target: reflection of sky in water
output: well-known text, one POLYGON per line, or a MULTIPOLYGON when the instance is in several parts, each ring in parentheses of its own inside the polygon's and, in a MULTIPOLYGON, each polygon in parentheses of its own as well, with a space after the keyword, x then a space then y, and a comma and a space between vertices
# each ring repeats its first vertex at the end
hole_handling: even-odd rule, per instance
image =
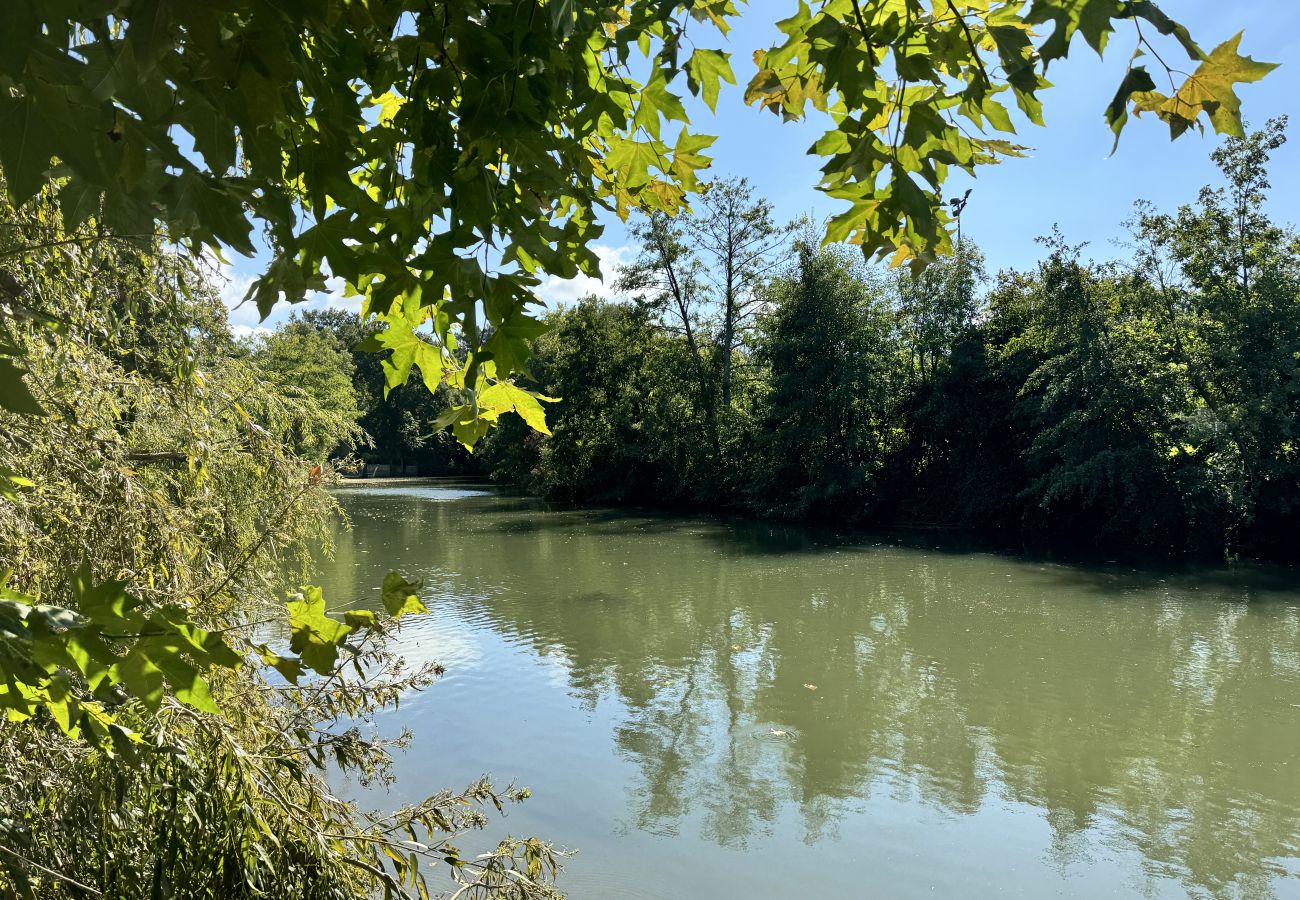
POLYGON ((426 501, 444 502, 477 497, 489 496, 490 492, 483 489, 455 486, 442 486, 422 484, 404 485, 370 485, 353 483, 341 486, 335 489, 336 493, 343 498, 352 495, 383 497, 400 497, 426 501))
POLYGON ((369 597, 389 567, 424 581, 432 613, 403 627, 399 646, 410 661, 438 660, 449 668, 442 681, 377 723, 388 734, 409 726, 416 741, 397 762, 398 786, 373 804, 391 807, 485 773, 530 786, 536 795, 490 833, 538 834, 580 849, 561 884, 575 900, 606 898, 1040 896, 1300 896, 1300 613, 1290 572, 1177 571, 1160 574, 851 543, 793 529, 605 512, 543 512, 536 503, 486 494, 447 504, 350 488, 339 493, 355 524, 323 578, 327 597, 369 597))

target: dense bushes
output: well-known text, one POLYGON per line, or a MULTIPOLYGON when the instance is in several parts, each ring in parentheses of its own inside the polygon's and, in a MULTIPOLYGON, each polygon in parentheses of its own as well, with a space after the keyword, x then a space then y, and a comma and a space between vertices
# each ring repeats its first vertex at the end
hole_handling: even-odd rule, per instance
MULTIPOLYGON (((774 277, 752 280, 743 306, 752 316, 737 327, 715 273, 728 259, 695 246, 700 225, 653 220, 639 232, 646 250, 623 282, 629 296, 618 302, 587 301, 551 314, 552 332, 536 342, 535 386, 561 400, 552 412, 553 437, 522 442, 508 429, 492 437, 485 455, 494 477, 566 499, 593 502, 653 502, 876 526, 957 527, 1001 538, 1147 552, 1292 554, 1300 525, 1300 240, 1264 214, 1267 154, 1283 142, 1284 121, 1215 152, 1227 184, 1169 215, 1140 204, 1131 223, 1131 259, 1122 264, 1089 262, 1057 234, 1043 240, 1046 257, 1035 270, 985 277, 980 253, 968 244, 918 275, 892 276, 854 264, 839 249, 815 249, 800 236, 786 242, 784 268, 774 277)), ((735 183, 726 185, 733 218, 738 194, 765 239, 777 233, 764 221, 771 211, 735 183)))
MULTIPOLYGON (((408 809, 370 813, 336 798, 325 782, 326 765, 367 780, 387 778, 387 746, 362 730, 373 713, 432 680, 437 667, 406 668, 384 648, 385 609, 328 614, 318 589, 300 588, 334 528, 326 452, 360 440, 346 353, 317 332, 285 331, 250 349, 232 341, 220 302, 199 267, 158 240, 120 239, 93 226, 63 233, 56 209, 43 197, 17 210, 0 203, 0 351, 23 365, 25 377, 0 384, 0 820, 0 897, 330 898, 426 896, 416 870, 450 875, 442 884, 467 896, 549 896, 550 852, 537 841, 505 841, 494 854, 462 861, 450 842, 458 832, 485 824, 482 808, 501 802, 486 783, 432 797, 408 809)), ((383 607, 393 615, 422 608, 404 581, 385 582, 383 607)), ((349 605, 361 598, 332 597, 333 605, 349 605)))

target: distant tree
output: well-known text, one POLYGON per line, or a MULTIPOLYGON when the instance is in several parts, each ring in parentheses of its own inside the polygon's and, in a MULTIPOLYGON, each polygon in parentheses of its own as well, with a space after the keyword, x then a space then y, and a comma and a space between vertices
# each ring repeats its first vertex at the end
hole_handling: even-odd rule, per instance
POLYGON ((714 473, 694 488, 710 496, 727 495, 743 481, 741 457, 747 430, 754 426, 752 399, 760 389, 761 377, 751 359, 758 313, 766 306, 766 285, 790 257, 789 227, 775 224, 770 202, 758 197, 746 179, 722 179, 705 191, 693 212, 672 218, 656 212, 632 228, 641 250, 635 261, 621 270, 617 288, 648 309, 665 333, 682 341, 684 372, 691 383, 688 428, 708 448, 714 473))
POLYGON ((707 285, 701 261, 688 242, 685 226, 681 218, 671 218, 661 213, 652 213, 632 227, 632 234, 640 244, 640 252, 634 262, 620 270, 616 288, 647 308, 668 333, 681 337, 689 354, 689 375, 693 384, 690 423, 714 450, 715 457, 720 454, 716 360, 713 350, 707 285))
POLYGON ((700 198, 693 213, 685 217, 683 225, 696 257, 704 261, 699 277, 708 285, 707 297, 714 339, 721 409, 730 410, 733 399, 733 370, 738 352, 748 344, 749 334, 763 305, 766 284, 788 259, 790 226, 779 227, 773 218, 773 205, 765 199, 756 197, 752 185, 745 178, 729 178, 715 182, 700 198))
POLYGON ((772 311, 765 319, 760 357, 770 370, 770 394, 764 412, 756 456, 760 460, 754 488, 759 505, 785 515, 851 518, 861 514, 874 478, 884 465, 891 442, 891 402, 900 385, 892 318, 879 283, 873 283, 840 249, 816 250, 806 242, 800 244, 796 266, 771 286, 772 311))
POLYGON ((385 377, 382 355, 358 349, 363 341, 386 327, 376 319, 365 320, 351 311, 328 308, 321 310, 308 310, 295 315, 282 329, 287 333, 321 333, 329 336, 349 354, 352 383, 360 413, 359 424, 364 434, 355 450, 363 461, 404 468, 414 464, 425 474, 447 475, 478 471, 476 460, 448 434, 435 428, 436 419, 451 401, 446 386, 433 393, 405 385, 385 395, 385 377))
POLYGON ((956 343, 974 322, 979 311, 980 287, 986 278, 983 254, 974 243, 964 239, 953 254, 918 272, 905 271, 898 274, 896 285, 899 320, 915 377, 923 382, 935 378, 941 363, 951 354, 956 343))
POLYGON ((1027 525, 1052 529, 1060 540, 1088 544, 1124 541, 1167 549, 1180 548, 1185 539, 1175 474, 1178 374, 1168 366, 1146 310, 1130 303, 1115 267, 1089 266, 1079 260, 1077 251, 1056 235, 1046 241, 1050 254, 1032 278, 1019 281, 1020 297, 1000 296, 998 304, 1023 303, 1031 316, 1026 328, 1008 342, 1006 351, 1026 350, 1037 363, 1019 388, 1020 403, 1034 435, 1025 453, 1027 525))
POLYGON ((575 306, 550 313, 547 320, 552 330, 535 343, 533 365, 535 384, 541 393, 560 398, 550 413, 552 436, 541 441, 528 441, 520 448, 524 430, 510 424, 492 435, 485 452, 496 479, 531 486, 552 497, 571 500, 637 502, 672 499, 675 490, 669 485, 672 453, 665 438, 665 427, 676 429, 682 409, 665 395, 674 395, 681 405, 688 405, 689 382, 675 382, 682 391, 673 391, 675 381, 664 362, 665 341, 644 307, 586 298, 575 306), (668 401, 672 408, 666 418, 657 417, 657 405, 668 401))
POLYGON ((1189 411, 1188 452, 1217 474, 1221 493, 1230 494, 1234 508, 1234 534, 1249 532, 1269 545, 1300 536, 1300 364, 1300 236, 1273 221, 1266 211, 1269 155, 1286 143, 1286 118, 1279 118, 1245 137, 1230 137, 1212 156, 1227 181, 1225 187, 1202 189, 1197 204, 1182 207, 1174 214, 1159 214, 1147 207, 1140 208, 1137 226, 1139 271, 1147 279, 1173 331, 1175 359, 1186 372, 1195 403, 1189 411))
POLYGON ((270 387, 266 402, 279 408, 264 411, 269 420, 283 422, 287 444, 297 456, 322 461, 339 449, 347 450, 361 437, 357 428, 360 412, 352 382, 353 366, 350 356, 331 336, 318 332, 295 330, 276 332, 255 340, 250 359, 270 387))

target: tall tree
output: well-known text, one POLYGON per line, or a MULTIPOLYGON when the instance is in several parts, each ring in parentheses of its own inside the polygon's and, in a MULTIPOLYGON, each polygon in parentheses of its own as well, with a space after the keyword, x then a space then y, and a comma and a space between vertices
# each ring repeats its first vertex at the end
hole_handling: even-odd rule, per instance
POLYGON ((255 341, 251 360, 269 389, 269 401, 279 407, 274 416, 285 421, 286 443, 297 456, 323 462, 338 448, 354 444, 359 438, 357 423, 361 413, 353 386, 354 367, 349 354, 332 337, 321 332, 295 329, 278 331, 255 341))
POLYGON ((899 318, 916 377, 923 382, 936 377, 940 363, 951 354, 956 343, 975 320, 979 312, 979 288, 985 278, 983 253, 971 241, 962 241, 952 257, 947 257, 919 272, 900 272, 896 285, 899 318))
POLYGON ((703 279, 708 285, 713 314, 721 408, 730 409, 732 405, 733 370, 737 353, 746 343, 746 337, 762 304, 765 284, 786 260, 782 251, 788 248, 787 236, 793 227, 778 227, 773 218, 771 202, 754 196, 754 191, 747 179, 727 178, 712 184, 696 203, 695 211, 685 218, 685 228, 695 249, 695 255, 704 260, 703 279))
POLYGON ((766 324, 761 356, 770 368, 771 387, 758 452, 763 464, 756 488, 758 504, 786 515, 853 518, 862 516, 872 481, 885 463, 891 439, 891 398, 899 388, 892 318, 879 286, 858 272, 840 249, 816 250, 804 242, 792 271, 772 286, 773 309, 766 324))
POLYGON ((1003 295, 998 302, 1023 304, 1030 316, 1026 328, 1008 344, 1008 349, 1025 351, 1036 363, 1017 392, 1026 420, 1033 423, 1033 436, 1023 456, 1029 481, 1022 492, 1029 527, 1048 526, 1073 535, 1081 543, 1113 543, 1123 540, 1166 549, 1185 545, 1179 493, 1176 486, 1178 373, 1167 365, 1146 309, 1132 303, 1115 269, 1082 263, 1076 249, 1056 235, 1045 240, 1050 253, 1033 277, 1017 283, 1025 292, 1018 297, 1003 295))
POLYGON ((616 288, 648 308, 670 334, 678 335, 685 341, 693 384, 693 420, 717 456, 720 450, 715 364, 716 358, 712 345, 707 289, 702 263, 688 242, 684 223, 660 213, 652 213, 633 226, 632 234, 640 243, 640 251, 634 262, 620 270, 616 288))
POLYGON ((1185 206, 1172 215, 1145 211, 1138 224, 1140 271, 1157 287, 1177 337, 1176 350, 1196 395, 1194 452, 1221 470, 1224 489, 1234 494, 1239 530, 1253 528, 1256 534, 1280 537, 1294 529, 1295 506, 1300 470, 1294 449, 1300 436, 1300 285, 1300 236, 1271 220, 1266 209, 1269 158, 1285 141, 1286 119, 1278 119, 1243 137, 1231 137, 1213 154, 1227 185, 1202 189, 1198 204, 1185 206), (1272 526, 1251 525, 1261 511, 1272 526))

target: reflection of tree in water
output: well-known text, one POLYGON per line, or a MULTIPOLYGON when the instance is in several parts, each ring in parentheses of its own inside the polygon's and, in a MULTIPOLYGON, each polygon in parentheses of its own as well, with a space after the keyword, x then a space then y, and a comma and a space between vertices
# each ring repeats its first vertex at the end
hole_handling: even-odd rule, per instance
MULTIPOLYGON (((1285 872, 1277 860, 1300 856, 1300 610, 1290 604, 1224 602, 1228 595, 1211 590, 1189 602, 1167 584, 1120 582, 1108 575, 1003 560, 802 544, 785 553, 779 540, 762 547, 737 527, 700 524, 688 538, 657 521, 558 514, 542 517, 519 505, 493 516, 424 522, 422 532, 448 538, 446 566, 498 580, 484 613, 496 627, 568 660, 571 690, 581 698, 615 694, 627 709, 615 742, 641 773, 628 798, 638 828, 672 834, 687 815, 700 814, 707 837, 725 846, 743 846, 788 808, 798 808, 809 843, 821 838, 874 794, 914 796, 949 814, 970 814, 993 800, 1028 804, 1042 810, 1054 836, 1050 856, 1062 868, 1099 843, 1142 852, 1150 874, 1165 874, 1214 893, 1269 892, 1268 877, 1285 872), (484 560, 485 543, 501 545, 484 560)), ((419 513, 436 519, 449 511, 426 505, 419 513)))

